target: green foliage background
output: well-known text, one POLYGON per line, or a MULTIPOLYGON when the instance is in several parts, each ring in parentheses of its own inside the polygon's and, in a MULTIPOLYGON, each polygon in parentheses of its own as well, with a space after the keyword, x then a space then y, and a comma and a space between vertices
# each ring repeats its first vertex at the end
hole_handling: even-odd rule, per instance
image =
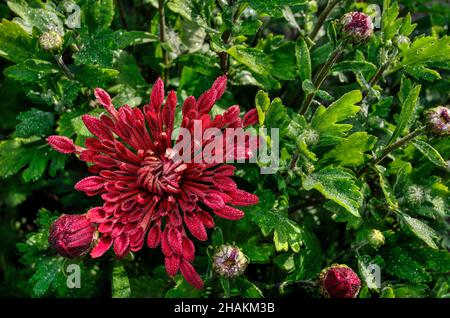
POLYGON ((450 297, 449 180, 450 139, 423 134, 392 152, 376 166, 373 162, 387 147, 424 124, 423 110, 449 102, 450 41, 449 33, 450 6, 447 2, 418 0, 380 1, 338 1, 315 40, 308 37, 328 1, 288 0, 164 0, 165 40, 161 41, 158 0, 71 0, 67 1, 11 0, 0 3, 0 221, 0 295, 12 297, 213 297, 232 296, 255 297, 319 297, 314 283, 321 269, 333 263, 345 263, 354 269, 364 282, 359 297, 450 297), (73 158, 52 151, 45 142, 46 135, 58 134, 74 138, 80 146, 89 133, 83 126, 80 117, 84 113, 98 114, 102 111, 94 101, 93 89, 100 86, 112 94, 114 105, 142 105, 149 99, 150 84, 160 75, 183 99, 192 94, 197 96, 211 85, 215 78, 225 72, 230 77, 228 90, 212 111, 219 113, 237 102, 245 111, 257 106, 260 127, 280 127, 280 167, 274 174, 262 175, 257 164, 239 164, 236 179, 241 187, 258 195, 261 204, 247 209, 245 218, 237 222, 219 220, 207 243, 196 243, 197 256, 195 264, 207 284, 203 291, 194 290, 181 277, 169 278, 162 265, 163 257, 159 251, 145 248, 121 261, 108 254, 100 260, 65 260, 48 247, 48 229, 52 220, 62 213, 83 213, 99 199, 85 197, 73 189, 73 185, 87 174, 86 166, 73 158), (339 41, 333 21, 352 9, 374 14, 373 4, 379 5, 381 17, 371 41, 365 46, 348 46, 320 89, 311 82, 339 41), (236 243, 251 260, 245 276, 230 281, 217 278, 210 270, 210 252, 223 242, 236 243), (59 34, 64 42, 60 51, 48 52, 40 48, 38 38, 49 29, 59 34), (72 262, 81 266, 81 288, 67 289, 65 268, 72 262), (376 249, 367 238, 373 229, 381 230, 386 243, 376 249), (297 113, 305 95, 315 92, 315 101, 304 116, 297 113), (377 264, 381 267, 382 286, 375 285, 369 264, 377 264), (370 82, 381 68, 379 81, 370 82))

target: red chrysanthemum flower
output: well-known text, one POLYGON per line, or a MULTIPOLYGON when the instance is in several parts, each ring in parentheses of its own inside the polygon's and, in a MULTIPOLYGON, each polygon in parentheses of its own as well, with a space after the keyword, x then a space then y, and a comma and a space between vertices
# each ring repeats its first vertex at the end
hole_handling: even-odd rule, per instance
MULTIPOLYGON (((232 178, 235 168, 231 165, 201 161, 185 162, 174 159, 174 145, 171 140, 177 101, 176 93, 172 90, 164 101, 164 83, 159 78, 153 87, 149 104, 140 109, 126 105, 116 109, 112 104, 110 96, 102 89, 95 89, 95 96, 108 113, 97 118, 86 114, 82 118, 86 127, 95 137, 86 139, 86 148, 75 146, 70 139, 60 136, 49 136, 48 143, 56 150, 63 153, 78 153, 81 160, 92 163, 88 170, 95 175, 79 181, 75 186, 77 190, 85 192, 88 196, 101 195, 104 205, 88 210, 87 216, 98 228, 100 238, 90 254, 94 258, 102 256, 112 246, 117 257, 123 257, 130 251, 138 251, 143 247, 145 238, 148 246, 153 249, 160 245, 165 258, 166 271, 171 276, 181 273, 189 283, 198 288, 203 286, 202 280, 192 265, 195 251, 194 245, 186 231, 186 227, 192 236, 202 241, 207 239, 206 229, 215 226, 211 212, 223 218, 234 220, 242 218, 245 214, 234 206, 256 205, 258 197, 238 188, 232 178)), ((209 128, 218 128, 226 134, 226 128, 242 128, 257 122, 256 108, 239 118, 239 105, 231 106, 224 114, 215 116, 213 120, 208 113, 225 91, 227 78, 221 75, 214 83, 198 100, 191 96, 183 103, 181 127, 193 132, 195 124, 200 120, 202 132, 209 128)), ((255 143, 247 139, 244 145, 235 145, 234 159, 250 158, 255 143)), ((198 156, 198 141, 191 138, 191 156, 198 156)), ((210 139, 202 140, 203 147, 214 140, 212 135, 210 139)), ((223 157, 230 160, 230 154, 224 150, 223 157)))

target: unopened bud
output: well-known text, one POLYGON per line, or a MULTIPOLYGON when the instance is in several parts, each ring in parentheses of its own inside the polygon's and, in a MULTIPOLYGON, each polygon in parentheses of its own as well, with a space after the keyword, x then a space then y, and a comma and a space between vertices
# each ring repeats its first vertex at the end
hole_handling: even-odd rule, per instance
POLYGON ((373 34, 374 26, 370 17, 362 12, 348 12, 341 18, 340 23, 342 27, 342 34, 344 38, 351 39, 354 44, 357 44, 367 42, 373 34))
POLYGON ((63 214, 58 219, 53 222, 50 229, 49 242, 53 248, 57 250, 60 255, 69 258, 75 258, 86 254, 91 248, 91 244, 94 237, 95 229, 91 223, 86 217, 86 215, 69 215, 63 214))
POLYGON ((438 106, 427 111, 426 115, 427 117, 427 122, 429 130, 433 133, 439 135, 446 135, 450 134, 450 109, 445 106, 438 106))
POLYGON ((247 258, 238 247, 230 245, 221 245, 213 256, 212 258, 213 264, 213 270, 219 275, 224 277, 231 278, 239 276, 244 272, 247 266, 248 262, 247 258))
POLYGON ((385 244, 385 238, 382 232, 376 229, 372 229, 369 233, 367 237, 367 239, 370 245, 376 249, 377 249, 383 245, 385 244))
POLYGON ((39 43, 42 49, 46 51, 54 51, 60 49, 63 43, 63 39, 62 38, 57 32, 53 31, 48 31, 44 33, 39 37, 39 43))
POLYGON ((352 269, 345 265, 335 264, 331 266, 324 269, 320 275, 319 279, 320 281, 320 286, 322 294, 326 297, 333 298, 356 298, 359 292, 361 285, 361 281, 356 273, 352 269))

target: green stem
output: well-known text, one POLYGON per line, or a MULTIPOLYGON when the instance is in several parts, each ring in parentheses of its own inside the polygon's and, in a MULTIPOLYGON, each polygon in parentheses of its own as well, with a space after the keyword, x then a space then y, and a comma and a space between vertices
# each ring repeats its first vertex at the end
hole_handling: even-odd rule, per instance
POLYGON ((169 65, 168 52, 164 49, 163 44, 166 40, 165 33, 165 19, 164 4, 164 0, 158 0, 159 23, 160 39, 161 47, 163 54, 163 62, 165 66, 164 74, 163 78, 166 85, 168 85, 169 80, 168 63, 169 65))
POLYGON ((329 58, 319 71, 313 83, 315 90, 307 95, 303 102, 298 114, 304 115, 307 111, 315 95, 317 90, 319 90, 324 80, 329 72, 331 68, 343 53, 344 51, 344 43, 342 42, 334 51, 329 58))
POLYGON ((384 149, 379 157, 374 158, 361 170, 356 174, 356 177, 359 178, 363 176, 369 169, 369 167, 371 167, 377 165, 383 161, 389 154, 406 144, 424 132, 424 127, 422 127, 415 130, 396 142, 384 148, 384 149))
POLYGON ((57 63, 61 69, 66 75, 69 79, 73 80, 75 77, 74 75, 66 65, 63 60, 61 55, 59 54, 55 54, 54 57, 57 63))
POLYGON ((314 40, 325 21, 328 16, 333 9, 337 4, 340 0, 330 0, 327 4, 325 8, 319 16, 316 24, 314 28, 309 35, 310 38, 313 42, 314 40))

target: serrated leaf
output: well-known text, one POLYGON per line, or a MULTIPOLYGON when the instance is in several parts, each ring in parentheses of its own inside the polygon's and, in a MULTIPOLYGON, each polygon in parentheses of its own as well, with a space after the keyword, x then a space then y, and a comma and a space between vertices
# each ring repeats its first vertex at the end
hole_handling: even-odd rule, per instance
POLYGON ((33 26, 43 32, 50 30, 54 31, 61 35, 64 35, 64 25, 53 5, 49 3, 45 3, 36 1, 33 5, 28 5, 26 1, 22 0, 9 0, 7 3, 9 8, 21 18, 14 19, 18 23, 31 35, 33 26))
POLYGON ((362 94, 358 89, 345 94, 327 108, 320 106, 316 111, 310 123, 310 127, 320 134, 320 144, 325 145, 335 143, 345 136, 345 133, 352 128, 352 124, 338 124, 338 123, 354 116, 360 109, 361 107, 354 105, 362 100, 362 94))
POLYGON ((43 79, 49 75, 58 73, 60 71, 51 63, 46 61, 34 59, 28 59, 23 62, 9 67, 4 70, 4 74, 19 81, 28 82, 35 82, 43 79))
POLYGON ((331 161, 336 162, 343 166, 356 167, 362 165, 365 161, 371 157, 371 156, 365 153, 366 152, 372 149, 376 141, 375 137, 367 134, 366 132, 356 132, 347 137, 340 143, 335 146, 335 148, 325 154, 323 158, 324 161, 327 162, 331 161))
POLYGON ((393 246, 392 248, 386 250, 383 255, 385 262, 384 270, 391 275, 408 281, 412 283, 421 283, 430 281, 431 279, 430 275, 426 272, 422 265, 412 258, 407 251, 402 248, 397 246, 393 246))
POLYGON ((445 36, 441 38, 438 38, 434 36, 424 36, 416 38, 410 46, 400 46, 402 54, 401 66, 409 73, 418 78, 423 78, 430 81, 440 78, 440 75, 434 70, 432 68, 450 69, 450 36, 445 36))
POLYGON ((314 189, 318 190, 326 198, 333 201, 344 208, 354 216, 359 217, 359 201, 361 198, 361 193, 355 183, 355 178, 349 173, 342 168, 329 166, 328 167, 312 173, 304 177, 302 184, 307 191, 314 189))
MULTIPOLYGON (((411 124, 411 122, 415 115, 416 106, 418 101, 419 94, 421 89, 421 85, 412 86, 407 90, 401 87, 400 91, 402 95, 398 95, 402 101, 402 106, 400 114, 397 120, 397 125, 391 137, 389 144, 396 141, 397 138, 403 134, 404 130, 408 129, 411 124)), ((402 86, 406 85, 410 86, 411 84, 407 80, 403 78, 402 82, 402 86), (403 84, 407 82, 409 84, 403 84)))
POLYGON ((41 297, 45 295, 61 271, 61 265, 57 258, 46 258, 36 264, 37 265, 35 273, 30 279, 30 282, 33 286, 32 290, 33 292, 33 296, 37 297, 41 297))
POLYGON ((36 40, 31 37, 22 27, 15 23, 7 20, 3 19, 0 24, 0 56, 1 56, 13 62, 18 63, 27 59, 33 58, 33 57, 37 50, 37 44, 36 40))
POLYGON ((92 33, 99 30, 103 30, 108 28, 111 24, 113 20, 114 16, 114 0, 98 0, 96 1, 86 0, 81 1, 82 17, 82 23, 87 25, 92 33))
POLYGON ((439 237, 437 233, 430 227, 428 225, 417 219, 409 216, 405 214, 401 214, 402 219, 413 233, 422 240, 430 247, 434 249, 438 248, 434 240, 435 239, 439 237))
POLYGON ((52 131, 54 123, 54 116, 51 112, 46 112, 33 108, 29 111, 23 112, 18 115, 17 118, 20 122, 16 127, 16 130, 14 134, 15 137, 26 138, 32 136, 45 136, 49 135, 52 131))
POLYGON ((249 208, 249 212, 248 214, 253 222, 259 226, 264 236, 267 236, 273 233, 273 240, 277 251, 288 251, 290 247, 293 251, 297 252, 300 250, 302 239, 302 232, 300 226, 294 221, 289 219, 287 215, 287 211, 286 207, 276 207, 275 197, 273 193, 269 191, 262 191, 257 194, 263 203, 253 207, 249 208))
POLYGON ((270 71, 270 66, 273 62, 270 57, 270 56, 265 53, 264 52, 254 48, 248 48, 241 45, 233 46, 227 50, 227 53, 237 61, 245 65, 252 71, 258 74, 265 75, 269 75, 270 71))
POLYGON ((77 65, 99 66, 100 67, 107 68, 112 66, 114 50, 118 48, 116 40, 116 34, 109 30, 102 30, 94 34, 82 33, 80 44, 80 50, 73 54, 73 57, 77 65))
POLYGON ((388 204, 391 209, 396 210, 398 207, 398 202, 396 198, 393 190, 389 181, 385 175, 385 168, 381 166, 377 165, 375 169, 378 174, 379 178, 380 187, 382 190, 385 198, 388 204))
POLYGON ((130 283, 125 269, 122 263, 116 262, 113 268, 112 273, 112 298, 129 298, 131 295, 130 283))
POLYGON ((415 140, 412 142, 416 149, 417 149, 427 158, 434 164, 437 166, 442 167, 447 167, 447 163, 443 158, 438 151, 429 144, 424 141, 419 140, 415 140))

